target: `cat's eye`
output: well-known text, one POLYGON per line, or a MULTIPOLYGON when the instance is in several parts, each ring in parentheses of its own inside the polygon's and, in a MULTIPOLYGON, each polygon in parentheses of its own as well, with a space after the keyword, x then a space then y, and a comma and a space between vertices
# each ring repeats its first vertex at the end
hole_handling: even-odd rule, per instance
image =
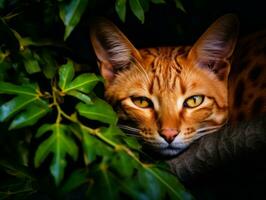
POLYGON ((195 95, 193 96, 192 96, 188 98, 184 101, 184 107, 189 108, 194 108, 200 105, 204 100, 204 96, 202 95, 195 95))
POLYGON ((132 102, 137 106, 141 108, 149 108, 153 106, 152 102, 151 101, 151 100, 146 97, 141 96, 139 97, 131 97, 132 102))

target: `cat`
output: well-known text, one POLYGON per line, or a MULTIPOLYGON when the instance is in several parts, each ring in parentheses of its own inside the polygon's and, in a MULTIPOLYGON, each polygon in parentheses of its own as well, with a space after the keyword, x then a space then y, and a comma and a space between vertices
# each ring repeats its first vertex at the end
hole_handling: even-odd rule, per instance
POLYGON ((238 40, 239 20, 234 14, 226 14, 215 21, 192 46, 166 47, 136 49, 121 31, 117 27, 107 20, 98 20, 92 26, 90 33, 91 40, 98 62, 100 72, 105 80, 105 97, 116 109, 121 120, 131 121, 135 123, 135 127, 125 126, 121 127, 135 133, 143 142, 143 146, 147 147, 163 156, 175 156, 187 148, 191 143, 205 135, 216 132, 229 121, 236 121, 239 116, 247 119, 252 115, 260 113, 265 112, 265 83, 256 83, 259 87, 254 87, 248 95, 244 85, 245 81, 250 81, 249 74, 252 70, 260 81, 265 81, 262 74, 265 70, 261 67, 258 74, 254 66, 247 62, 246 73, 238 73, 238 70, 233 70, 230 74, 231 64, 241 53, 233 54, 238 40), (245 95, 250 96, 245 105, 239 98, 245 99, 245 95), (244 111, 252 107, 253 111, 244 111))

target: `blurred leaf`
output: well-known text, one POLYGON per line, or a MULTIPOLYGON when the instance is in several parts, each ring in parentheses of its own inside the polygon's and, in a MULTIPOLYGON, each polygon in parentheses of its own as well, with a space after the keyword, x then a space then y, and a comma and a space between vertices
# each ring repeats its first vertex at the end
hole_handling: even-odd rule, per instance
MULTIPOLYGON (((1 57, 0 60, 0 85, 2 80, 3 81, 4 81, 6 77, 6 72, 10 67, 11 69, 11 66, 12 64, 8 62, 2 61, 1 63, 1 57)), ((0 87, 0 94, 1 92, 1 85, 0 87)))
POLYGON ((74 90, 70 91, 67 93, 67 94, 71 96, 73 96, 81 100, 82 101, 87 104, 93 104, 93 103, 90 97, 87 95, 81 92, 74 90))
MULTIPOLYGON (((193 199, 185 190, 183 186, 179 183, 177 177, 172 174, 164 169, 160 169, 153 166, 149 167, 146 167, 147 172, 145 172, 147 179, 153 179, 151 180, 153 181, 149 180, 149 183, 152 183, 153 190, 148 190, 151 191, 155 191, 157 187, 157 191, 160 190, 164 190, 169 195, 171 199, 193 199), (146 173, 148 172, 149 174, 146 173)), ((140 176, 143 177, 143 176, 144 175, 140 176)))
POLYGON ((0 95, 1 93, 8 94, 17 94, 21 95, 30 96, 36 97, 37 93, 37 89, 36 85, 20 86, 15 85, 11 83, 5 82, 0 81, 0 95))
POLYGON ((165 3, 165 1, 163 0, 149 0, 153 3, 158 4, 165 3))
POLYGON ((6 45, 9 49, 10 50, 16 52, 18 51, 20 46, 18 41, 13 32, 8 26, 2 18, 1 16, 0 19, 0 42, 1 46, 4 45, 6 45))
POLYGON ((65 41, 78 23, 79 23, 80 19, 86 8, 88 3, 88 0, 68 0, 70 1, 65 1, 60 3, 60 17, 64 23, 65 27, 65 30, 64 39, 65 41))
MULTIPOLYGON (((158 200, 162 199, 166 199, 164 188, 165 187, 161 187, 161 183, 149 170, 150 169, 141 168, 143 169, 139 169, 139 173, 138 176, 139 182, 143 189, 144 187, 145 189, 145 194, 149 199, 158 200)), ((181 199, 179 198, 174 198, 177 199, 181 199)))
POLYGON ((140 3, 142 8, 143 8, 144 12, 144 13, 148 11, 150 6, 150 4, 149 0, 139 0, 140 3))
POLYGON ((27 73, 31 74, 36 73, 41 71, 41 69, 39 65, 38 61, 30 49, 26 48, 22 51, 21 52, 22 57, 23 55, 23 60, 25 68, 27 72, 27 73))
POLYGON ((16 129, 35 124, 38 120, 44 116, 51 110, 48 105, 45 108, 43 105, 43 107, 32 105, 26 108, 27 110, 23 112, 16 116, 14 120, 12 122, 9 128, 10 130, 12 129, 16 129))
POLYGON ((88 193, 88 198, 92 200, 106 199, 108 196, 108 200, 115 200, 120 199, 119 196, 119 185, 113 174, 109 171, 107 163, 102 162, 99 166, 99 170, 95 171, 93 171, 95 179, 91 185, 87 193, 88 193), (103 192, 98 192, 100 191, 105 191, 103 192))
POLYGON ((122 22, 125 22, 126 16, 126 0, 116 0, 115 5, 115 9, 118 15, 122 22))
POLYGON ((46 78, 51 79, 55 76, 57 68, 56 63, 54 59, 51 55, 48 50, 43 50, 41 54, 41 60, 42 64, 43 72, 46 77, 46 78))
POLYGON ((137 164, 135 160, 134 160, 126 153, 122 151, 118 151, 117 150, 116 155, 112 160, 112 168, 113 166, 115 170, 125 178, 130 177, 132 176, 137 164))
POLYGON ((16 114, 16 113, 20 111, 27 106, 31 104, 35 101, 37 101, 38 97, 36 96, 18 96, 14 98, 6 103, 2 105, 1 104, 0 111, 0 122, 1 122, 16 114))
POLYGON ((69 60, 68 60, 67 64, 61 66, 59 70, 59 86, 63 91, 69 83, 70 83, 74 76, 74 71, 73 62, 69 60))
POLYGON ((96 120, 106 123, 110 124, 114 124, 117 122, 117 118, 116 113, 115 113, 110 105, 104 101, 98 98, 96 98, 93 102, 93 104, 91 105, 86 104, 82 103, 79 103, 76 107, 77 110, 80 115, 89 119, 96 120))
POLYGON ((1 9, 4 8, 5 4, 5 0, 0 0, 0 7, 1 9))
POLYGON ((100 129, 102 134, 106 137, 110 139, 115 139, 116 136, 121 136, 125 134, 118 128, 119 127, 113 125, 112 123, 108 128, 104 127, 100 129))
POLYGON ((73 171, 61 188, 60 191, 61 194, 66 194, 77 188, 87 182, 88 182, 87 172, 88 171, 84 169, 81 169, 73 171))
POLYGON ((141 146, 137 139, 133 137, 132 137, 127 136, 123 138, 129 148, 136 150, 140 150, 141 148, 141 146))
POLYGON ((67 84, 63 92, 67 92, 73 90, 78 90, 82 92, 87 93, 91 91, 97 83, 97 82, 101 80, 99 77, 94 74, 84 73, 75 78, 71 83, 67 84))
POLYGON ((0 170, 2 177, 1 175, 0 188, 0 199, 19 199, 24 200, 29 199, 30 196, 37 191, 36 187, 37 185, 35 177, 31 174, 29 169, 26 167, 22 165, 12 163, 2 160, 0 160, 0 170))
MULTIPOLYGON (((51 165, 50 166, 50 171, 53 176, 55 180, 56 185, 60 185, 59 184, 63 178, 65 168, 67 163, 65 158, 66 154, 68 154, 75 160, 77 159, 78 153, 78 148, 72 138, 67 135, 68 127, 64 125, 57 123, 53 124, 49 124, 51 125, 46 124, 41 127, 38 131, 43 133, 46 131, 52 131, 52 134, 44 141, 39 145, 35 155, 34 162, 35 167, 39 167, 41 163, 45 160, 50 153, 54 154, 51 165)), ((42 134, 38 133, 37 133, 38 136, 42 134)))
POLYGON ((176 8, 180 9, 181 11, 186 12, 181 1, 182 0, 174 0, 175 2, 176 8))
POLYGON ((84 151, 84 158, 86 165, 87 165, 93 162, 96 158, 96 156, 110 156, 111 148, 103 144, 104 143, 94 136, 83 130, 82 133, 83 143, 82 143, 84 151))
POLYGON ((144 11, 139 0, 129 0, 129 4, 131 9, 134 14, 141 22, 142 23, 144 23, 144 11))

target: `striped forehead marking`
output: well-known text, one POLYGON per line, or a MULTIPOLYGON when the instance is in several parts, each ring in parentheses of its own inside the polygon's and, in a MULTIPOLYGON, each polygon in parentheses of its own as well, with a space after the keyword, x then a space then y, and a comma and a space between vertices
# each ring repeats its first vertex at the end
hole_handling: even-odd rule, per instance
POLYGON ((179 63, 177 57, 183 55, 185 51, 183 47, 178 47, 180 48, 159 48, 145 49, 144 57, 148 55, 148 56, 153 57, 153 58, 152 62, 148 65, 149 69, 148 70, 152 72, 151 84, 149 90, 152 95, 155 91, 157 92, 165 90, 174 90, 176 86, 176 82, 182 70, 182 66, 179 63))

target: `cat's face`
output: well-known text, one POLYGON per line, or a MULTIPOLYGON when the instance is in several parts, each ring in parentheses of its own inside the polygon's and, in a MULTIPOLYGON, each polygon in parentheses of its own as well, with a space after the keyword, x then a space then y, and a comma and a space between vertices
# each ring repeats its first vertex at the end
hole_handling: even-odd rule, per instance
POLYGON ((175 155, 179 153, 187 147, 195 140, 204 135, 214 132, 222 126, 226 121, 228 113, 227 90, 227 79, 230 68, 230 64, 228 60, 232 54, 236 41, 237 20, 231 14, 216 21, 192 47, 179 47, 175 48, 169 47, 136 50, 133 46, 117 28, 108 22, 101 22, 91 31, 91 37, 94 48, 99 61, 99 65, 101 73, 106 81, 106 98, 117 108, 120 119, 133 121, 136 126, 134 127, 123 126, 133 132, 144 141, 143 145, 146 145, 162 155, 169 156, 175 155))

